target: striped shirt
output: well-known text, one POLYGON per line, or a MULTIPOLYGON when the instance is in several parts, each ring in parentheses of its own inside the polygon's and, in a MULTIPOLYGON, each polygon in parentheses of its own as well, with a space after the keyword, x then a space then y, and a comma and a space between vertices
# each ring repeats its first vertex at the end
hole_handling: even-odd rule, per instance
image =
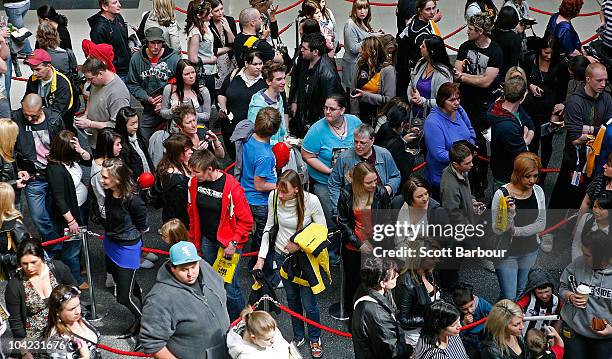
POLYGON ((415 350, 414 359, 469 359, 459 335, 456 336, 450 336, 448 339, 448 346, 444 349, 438 348, 424 342, 424 337, 420 337, 415 350))
POLYGON ((604 0, 602 6, 602 10, 604 15, 605 23, 604 31, 602 33, 602 37, 605 45, 612 48, 612 0, 604 0))

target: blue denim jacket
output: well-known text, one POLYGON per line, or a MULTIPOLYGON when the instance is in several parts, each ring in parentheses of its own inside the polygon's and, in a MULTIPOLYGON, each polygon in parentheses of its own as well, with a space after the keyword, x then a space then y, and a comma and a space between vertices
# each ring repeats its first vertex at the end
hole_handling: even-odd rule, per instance
MULTIPOLYGON (((355 153, 354 148, 343 152, 338 158, 329 177, 328 181, 330 196, 332 203, 332 207, 335 214, 341 189, 348 184, 348 175, 356 164, 363 160, 355 153)), ((392 189, 391 198, 398 192, 401 181, 401 174, 394 161, 393 157, 387 149, 375 145, 372 147, 376 157, 375 164, 375 168, 383 186, 389 185, 392 189)))

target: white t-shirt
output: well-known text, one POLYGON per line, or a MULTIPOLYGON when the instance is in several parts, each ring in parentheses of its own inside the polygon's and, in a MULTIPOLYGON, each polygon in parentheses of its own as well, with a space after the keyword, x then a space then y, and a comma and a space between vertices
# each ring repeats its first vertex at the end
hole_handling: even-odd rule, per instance
POLYGON ((71 176, 73 180, 76 192, 77 200, 79 207, 83 205, 86 202, 88 193, 87 188, 82 182, 82 178, 83 172, 81 167, 76 163, 71 166, 64 164, 64 166, 67 170, 71 176))
MULTIPOLYGON (((204 59, 209 59, 213 56, 214 42, 214 37, 210 29, 203 35, 202 34, 197 27, 193 26, 189 32, 188 37, 188 42, 193 40, 193 36, 197 35, 200 41, 198 51, 198 57, 203 60, 204 59)), ((216 63, 214 64, 204 64, 204 70, 206 75, 212 75, 218 72, 216 63)))

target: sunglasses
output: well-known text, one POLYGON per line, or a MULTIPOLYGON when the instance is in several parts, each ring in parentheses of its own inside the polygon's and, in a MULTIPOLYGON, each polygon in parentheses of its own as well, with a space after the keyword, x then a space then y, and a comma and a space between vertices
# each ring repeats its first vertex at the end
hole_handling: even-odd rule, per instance
POLYGON ((60 299, 60 303, 63 303, 67 301, 80 295, 81 294, 81 290, 74 286, 72 286, 69 291, 65 292, 60 299))

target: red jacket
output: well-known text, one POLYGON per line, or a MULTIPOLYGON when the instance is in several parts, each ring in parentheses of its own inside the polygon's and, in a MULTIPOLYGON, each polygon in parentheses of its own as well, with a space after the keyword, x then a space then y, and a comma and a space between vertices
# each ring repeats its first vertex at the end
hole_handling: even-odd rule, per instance
MULTIPOLYGON (((223 247, 227 247, 232 240, 238 242, 237 248, 241 249, 248 240, 248 236, 254 225, 254 221, 247 201, 242 188, 237 180, 231 175, 224 173, 226 177, 222 198, 222 204, 220 220, 217 233, 217 239, 223 247)), ((190 222, 189 235, 189 239, 196 247, 198 251, 200 250, 201 236, 200 216, 197 205, 197 179, 193 177, 189 180, 188 201, 188 207, 187 209, 190 222)))

